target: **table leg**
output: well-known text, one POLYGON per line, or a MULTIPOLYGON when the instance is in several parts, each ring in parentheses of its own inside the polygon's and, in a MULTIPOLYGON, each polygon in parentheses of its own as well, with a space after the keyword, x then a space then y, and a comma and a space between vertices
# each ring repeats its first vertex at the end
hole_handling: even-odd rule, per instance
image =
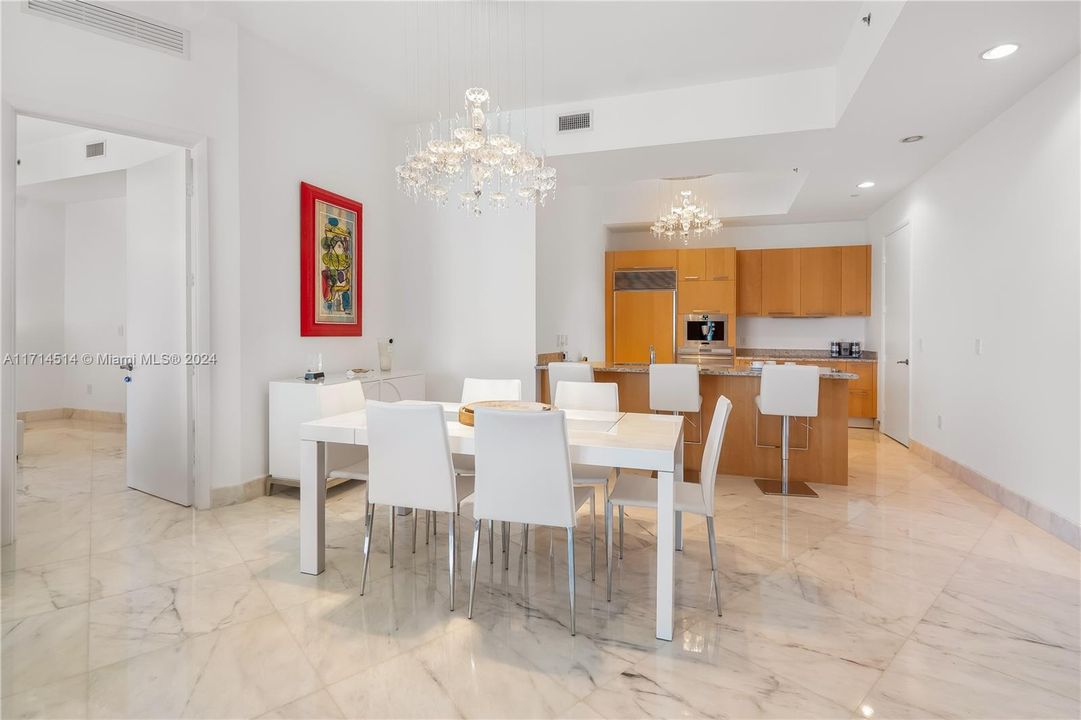
POLYGON ((656 608, 656 638, 671 641, 674 635, 674 565, 676 513, 674 507, 674 483, 683 480, 683 440, 681 431, 675 450, 674 459, 674 472, 658 472, 657 543, 657 558, 656 581, 657 585, 656 608))
POLYGON ((675 551, 683 551, 683 521, 682 512, 676 511, 675 514, 675 551))
POLYGON ((300 447, 300 568, 302 573, 311 574, 320 574, 324 571, 326 478, 325 467, 325 442, 301 440, 300 447))

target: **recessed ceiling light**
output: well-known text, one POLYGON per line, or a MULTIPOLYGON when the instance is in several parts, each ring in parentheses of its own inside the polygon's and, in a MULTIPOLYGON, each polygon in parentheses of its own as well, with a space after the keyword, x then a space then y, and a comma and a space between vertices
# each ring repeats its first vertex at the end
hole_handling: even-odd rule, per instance
POLYGON ((852 193, 854 194, 850 194, 851 199, 852 198, 855 198, 860 197, 860 194, 858 193, 852 193))
POLYGON ((924 139, 924 135, 911 135, 900 139, 900 143, 913 143, 921 141, 924 139))
POLYGON ((1018 44, 1010 43, 1004 43, 991 48, 981 53, 981 58, 985 60, 995 60, 1004 58, 1009 56, 1016 52, 1019 48, 1018 44))
POLYGON ((875 182, 867 180, 858 184, 857 187, 861 189, 865 189, 870 188, 875 186, 875 182))

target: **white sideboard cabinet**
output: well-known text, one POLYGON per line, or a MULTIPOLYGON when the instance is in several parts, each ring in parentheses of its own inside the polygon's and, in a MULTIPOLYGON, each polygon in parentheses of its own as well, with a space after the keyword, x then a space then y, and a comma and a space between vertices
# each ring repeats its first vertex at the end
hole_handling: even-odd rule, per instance
MULTIPOLYGON (((328 374, 321 382, 306 382, 301 377, 278 380, 269 382, 269 417, 268 442, 270 475, 267 482, 267 493, 271 484, 297 485, 299 478, 299 425, 304 422, 356 410, 363 409, 366 399, 389 401, 425 399, 425 377, 423 373, 405 370, 384 373, 372 372, 351 379, 342 374, 328 374)), ((348 466, 364 458, 367 449, 361 447, 327 444, 326 468, 327 472, 348 466)))

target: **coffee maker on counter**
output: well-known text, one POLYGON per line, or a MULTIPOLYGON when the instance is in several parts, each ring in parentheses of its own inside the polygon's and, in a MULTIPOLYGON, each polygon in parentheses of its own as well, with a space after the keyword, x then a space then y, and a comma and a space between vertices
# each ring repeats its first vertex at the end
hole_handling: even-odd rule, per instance
POLYGON ((830 356, 844 358, 857 358, 861 357, 862 349, 860 341, 831 341, 830 346, 830 356))

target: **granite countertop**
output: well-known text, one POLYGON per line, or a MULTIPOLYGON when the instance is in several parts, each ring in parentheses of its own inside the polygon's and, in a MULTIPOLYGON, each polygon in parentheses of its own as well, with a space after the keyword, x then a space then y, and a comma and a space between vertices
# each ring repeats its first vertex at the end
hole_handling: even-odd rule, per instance
MULTIPOLYGON (((761 377, 761 369, 746 367, 733 367, 706 365, 698 365, 700 375, 724 376, 761 377)), ((644 374, 648 372, 648 364, 627 364, 591 363, 595 371, 644 374)), ((853 373, 828 371, 820 374, 821 379, 842 380, 855 380, 860 377, 853 373)), ((547 366, 536 366, 537 370, 545 370, 547 366)))
POLYGON ((740 358, 769 358, 791 360, 818 360, 864 362, 877 362, 877 355, 876 351, 863 350, 861 356, 857 358, 847 357, 837 357, 831 356, 828 350, 782 349, 769 349, 741 348, 735 350, 735 357, 740 358))

